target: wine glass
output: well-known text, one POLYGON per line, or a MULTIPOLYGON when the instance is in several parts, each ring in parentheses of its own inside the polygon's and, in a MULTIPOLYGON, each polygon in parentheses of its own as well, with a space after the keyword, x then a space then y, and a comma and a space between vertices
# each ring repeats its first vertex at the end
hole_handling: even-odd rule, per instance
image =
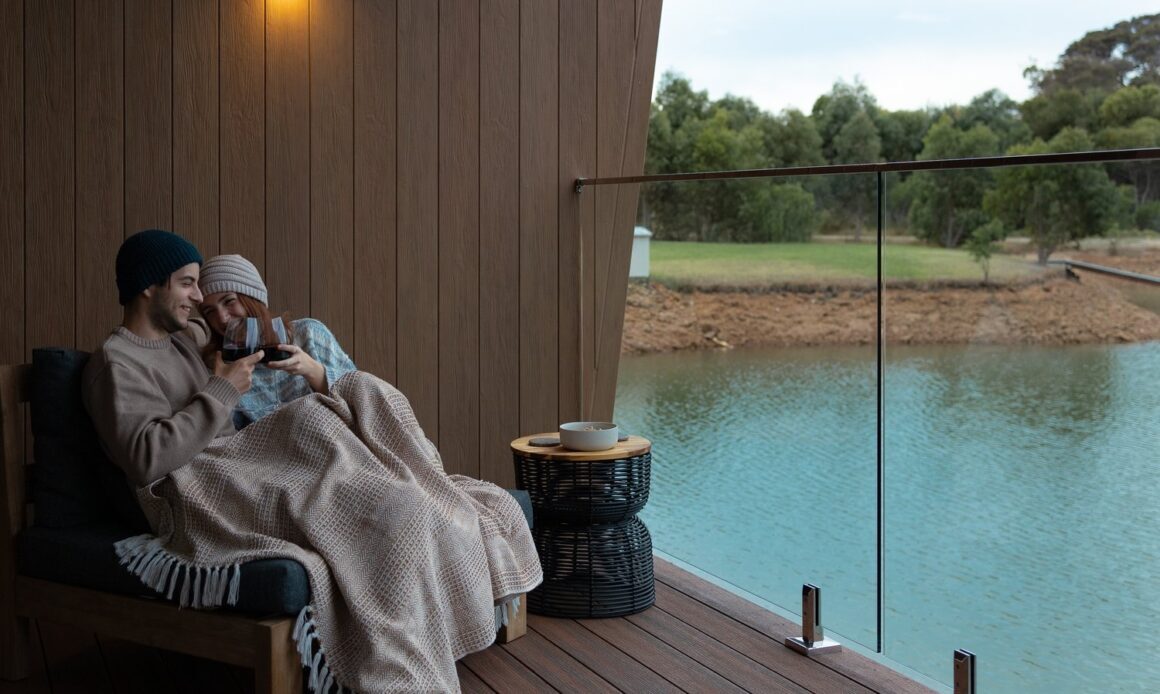
POLYGON ((272 317, 268 324, 263 325, 263 321, 255 317, 236 317, 228 322, 223 333, 222 347, 223 361, 230 362, 249 356, 260 350, 265 352, 261 362, 265 363, 287 359, 291 356, 290 352, 278 349, 276 345, 289 343, 283 319, 279 317, 272 317))

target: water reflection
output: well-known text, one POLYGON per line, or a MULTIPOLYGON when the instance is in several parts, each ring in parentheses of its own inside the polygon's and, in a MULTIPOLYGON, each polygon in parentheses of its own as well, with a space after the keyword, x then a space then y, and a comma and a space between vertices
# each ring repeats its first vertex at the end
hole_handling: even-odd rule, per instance
MULTIPOLYGON (((1100 346, 1083 346, 1064 349, 1049 349, 971 346, 938 348, 929 354, 931 348, 907 348, 893 360, 894 350, 888 350, 887 364, 897 368, 888 372, 890 386, 909 376, 902 369, 915 369, 932 380, 918 386, 934 397, 940 412, 967 411, 998 417, 1038 431, 1050 423, 1098 425, 1116 415, 1111 396, 1113 360, 1106 347, 1100 346), (1018 358, 1006 358, 1016 351, 1018 358)), ((914 384, 902 383, 903 392, 914 384)))

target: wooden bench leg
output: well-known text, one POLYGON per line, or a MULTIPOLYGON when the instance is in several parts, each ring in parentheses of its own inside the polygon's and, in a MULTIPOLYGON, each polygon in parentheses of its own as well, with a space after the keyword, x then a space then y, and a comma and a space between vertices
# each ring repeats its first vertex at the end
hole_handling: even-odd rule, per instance
POLYGON ((496 643, 508 643, 526 634, 527 622, 527 594, 521 594, 513 600, 503 603, 501 607, 505 614, 506 618, 497 633, 496 643))
POLYGON ((28 649, 30 622, 27 618, 19 617, 12 614, 12 610, 5 609, 6 613, 0 625, 1 632, 0 637, 0 679, 11 681, 25 679, 29 673, 28 649))
POLYGON ((292 636, 293 620, 280 619, 267 622, 268 628, 263 630, 258 650, 259 656, 254 668, 255 694, 301 694, 303 688, 302 663, 292 636))

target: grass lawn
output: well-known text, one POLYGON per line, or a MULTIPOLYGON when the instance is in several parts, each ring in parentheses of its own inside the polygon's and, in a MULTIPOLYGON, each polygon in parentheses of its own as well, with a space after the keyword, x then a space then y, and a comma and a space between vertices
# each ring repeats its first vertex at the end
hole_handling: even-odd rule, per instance
MULTIPOLYGON (((669 285, 754 285, 811 282, 873 281, 876 276, 876 246, 871 243, 795 243, 749 244, 654 241, 650 245, 650 268, 652 279, 669 285)), ((953 250, 906 244, 888 244, 884 247, 883 268, 886 280, 982 280, 982 269, 965 250, 953 250)), ((1009 255, 993 255, 991 261, 991 280, 1004 281, 1032 276, 1042 271, 1034 263, 1009 255)))

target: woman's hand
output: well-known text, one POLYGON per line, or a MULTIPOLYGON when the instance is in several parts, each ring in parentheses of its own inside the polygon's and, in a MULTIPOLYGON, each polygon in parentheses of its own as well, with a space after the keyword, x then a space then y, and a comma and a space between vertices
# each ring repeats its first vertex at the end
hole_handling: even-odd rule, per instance
POLYGON ((313 392, 328 393, 329 390, 324 367, 308 353, 297 346, 292 344, 278 344, 277 349, 290 353, 291 357, 278 361, 271 361, 265 365, 269 368, 284 371, 293 375, 299 375, 305 377, 313 392))

